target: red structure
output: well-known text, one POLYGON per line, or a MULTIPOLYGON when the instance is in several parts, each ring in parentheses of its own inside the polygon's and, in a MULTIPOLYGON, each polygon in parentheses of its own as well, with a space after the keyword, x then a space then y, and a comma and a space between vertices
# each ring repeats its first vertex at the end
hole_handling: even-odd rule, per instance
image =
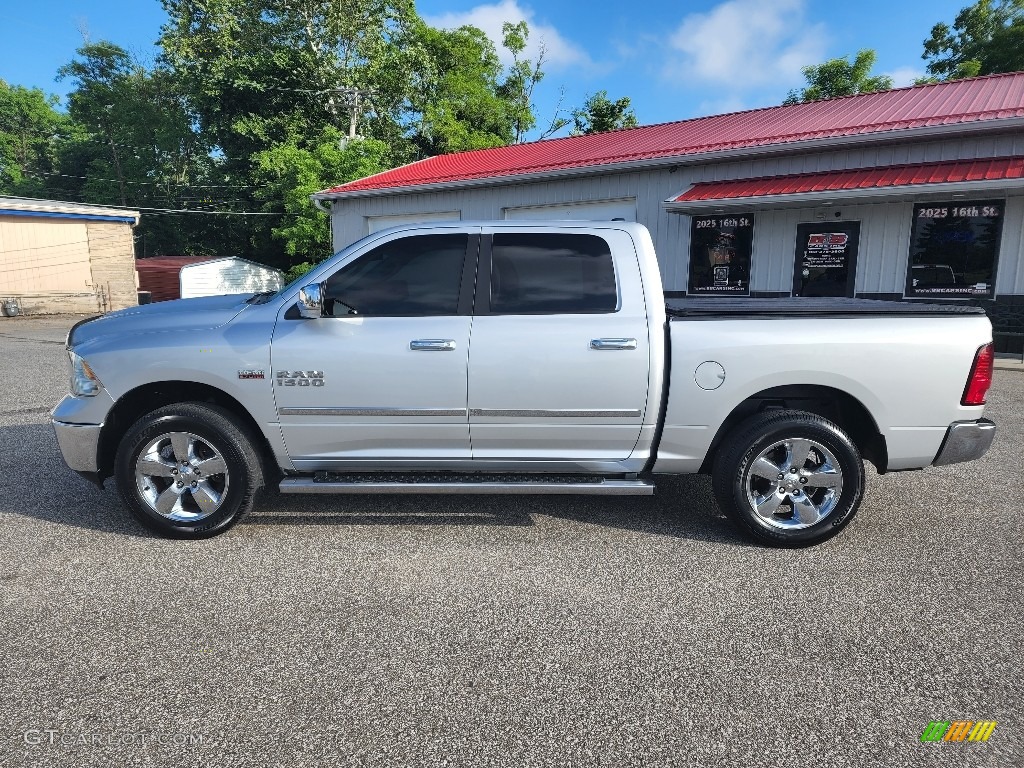
POLYGON ((180 299, 180 271, 183 266, 209 260, 205 257, 167 256, 165 257, 154 257, 136 260, 136 268, 139 278, 139 290, 151 293, 153 302, 180 299))

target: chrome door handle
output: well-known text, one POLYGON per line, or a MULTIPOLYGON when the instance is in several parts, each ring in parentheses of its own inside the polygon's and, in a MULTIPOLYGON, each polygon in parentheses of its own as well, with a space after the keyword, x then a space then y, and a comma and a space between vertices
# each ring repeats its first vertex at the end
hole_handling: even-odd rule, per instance
POLYGON ((414 340, 410 342, 410 349, 414 351, 453 351, 457 348, 455 340, 447 339, 422 339, 420 340, 414 340))
POLYGON ((634 338, 602 338, 600 339, 592 339, 590 343, 590 348, 596 350, 636 350, 638 341, 634 338))

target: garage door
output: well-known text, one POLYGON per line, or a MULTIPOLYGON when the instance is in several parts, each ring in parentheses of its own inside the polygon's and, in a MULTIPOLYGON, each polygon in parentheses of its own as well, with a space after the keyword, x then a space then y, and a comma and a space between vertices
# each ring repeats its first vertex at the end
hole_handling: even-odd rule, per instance
POLYGON ((626 221, 636 221, 636 198, 625 198, 623 199, 553 204, 537 206, 508 207, 504 209, 504 218, 509 220, 524 219, 557 220, 606 220, 622 219, 626 221))
POLYGON ((415 224, 427 222, 450 221, 457 221, 461 219, 460 211, 443 211, 440 212, 400 214, 373 216, 367 216, 368 235, 389 227, 407 224, 415 224))

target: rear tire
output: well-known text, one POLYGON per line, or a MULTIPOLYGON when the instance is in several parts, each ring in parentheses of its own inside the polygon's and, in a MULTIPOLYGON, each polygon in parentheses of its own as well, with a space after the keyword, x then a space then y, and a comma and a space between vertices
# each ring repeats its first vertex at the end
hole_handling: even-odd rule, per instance
POLYGON ((232 414, 224 409, 205 403, 188 402, 169 405, 143 416, 123 437, 116 454, 114 472, 120 497, 136 519, 149 529, 165 537, 197 539, 209 537, 226 531, 252 509, 256 492, 263 484, 260 460, 253 446, 254 440, 247 430, 237 425, 232 414))
POLYGON ((759 541, 774 546, 805 546, 823 541, 835 535, 852 520, 862 499, 865 480, 863 461, 858 449, 846 433, 827 419, 811 413, 792 410, 772 410, 755 415, 738 425, 726 439, 714 462, 713 485, 715 496, 723 512, 743 530, 759 541))

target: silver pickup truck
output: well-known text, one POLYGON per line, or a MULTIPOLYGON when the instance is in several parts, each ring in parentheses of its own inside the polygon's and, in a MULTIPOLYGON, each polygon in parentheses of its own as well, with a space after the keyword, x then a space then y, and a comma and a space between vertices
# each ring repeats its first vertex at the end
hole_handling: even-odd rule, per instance
POLYGON ((981 417, 994 363, 990 322, 974 307, 855 300, 665 298, 650 234, 642 225, 620 222, 456 222, 383 230, 355 243, 278 293, 182 300, 115 312, 77 324, 68 335, 72 391, 51 414, 60 448, 69 467, 101 484, 112 475, 126 505, 140 521, 163 535, 194 538, 222 533, 249 511, 259 488, 274 484, 284 493, 652 494, 659 474, 710 473, 719 506, 745 531, 769 545, 809 544, 834 534, 851 520, 863 497, 866 458, 880 473, 974 460, 989 449, 996 425, 981 417))

